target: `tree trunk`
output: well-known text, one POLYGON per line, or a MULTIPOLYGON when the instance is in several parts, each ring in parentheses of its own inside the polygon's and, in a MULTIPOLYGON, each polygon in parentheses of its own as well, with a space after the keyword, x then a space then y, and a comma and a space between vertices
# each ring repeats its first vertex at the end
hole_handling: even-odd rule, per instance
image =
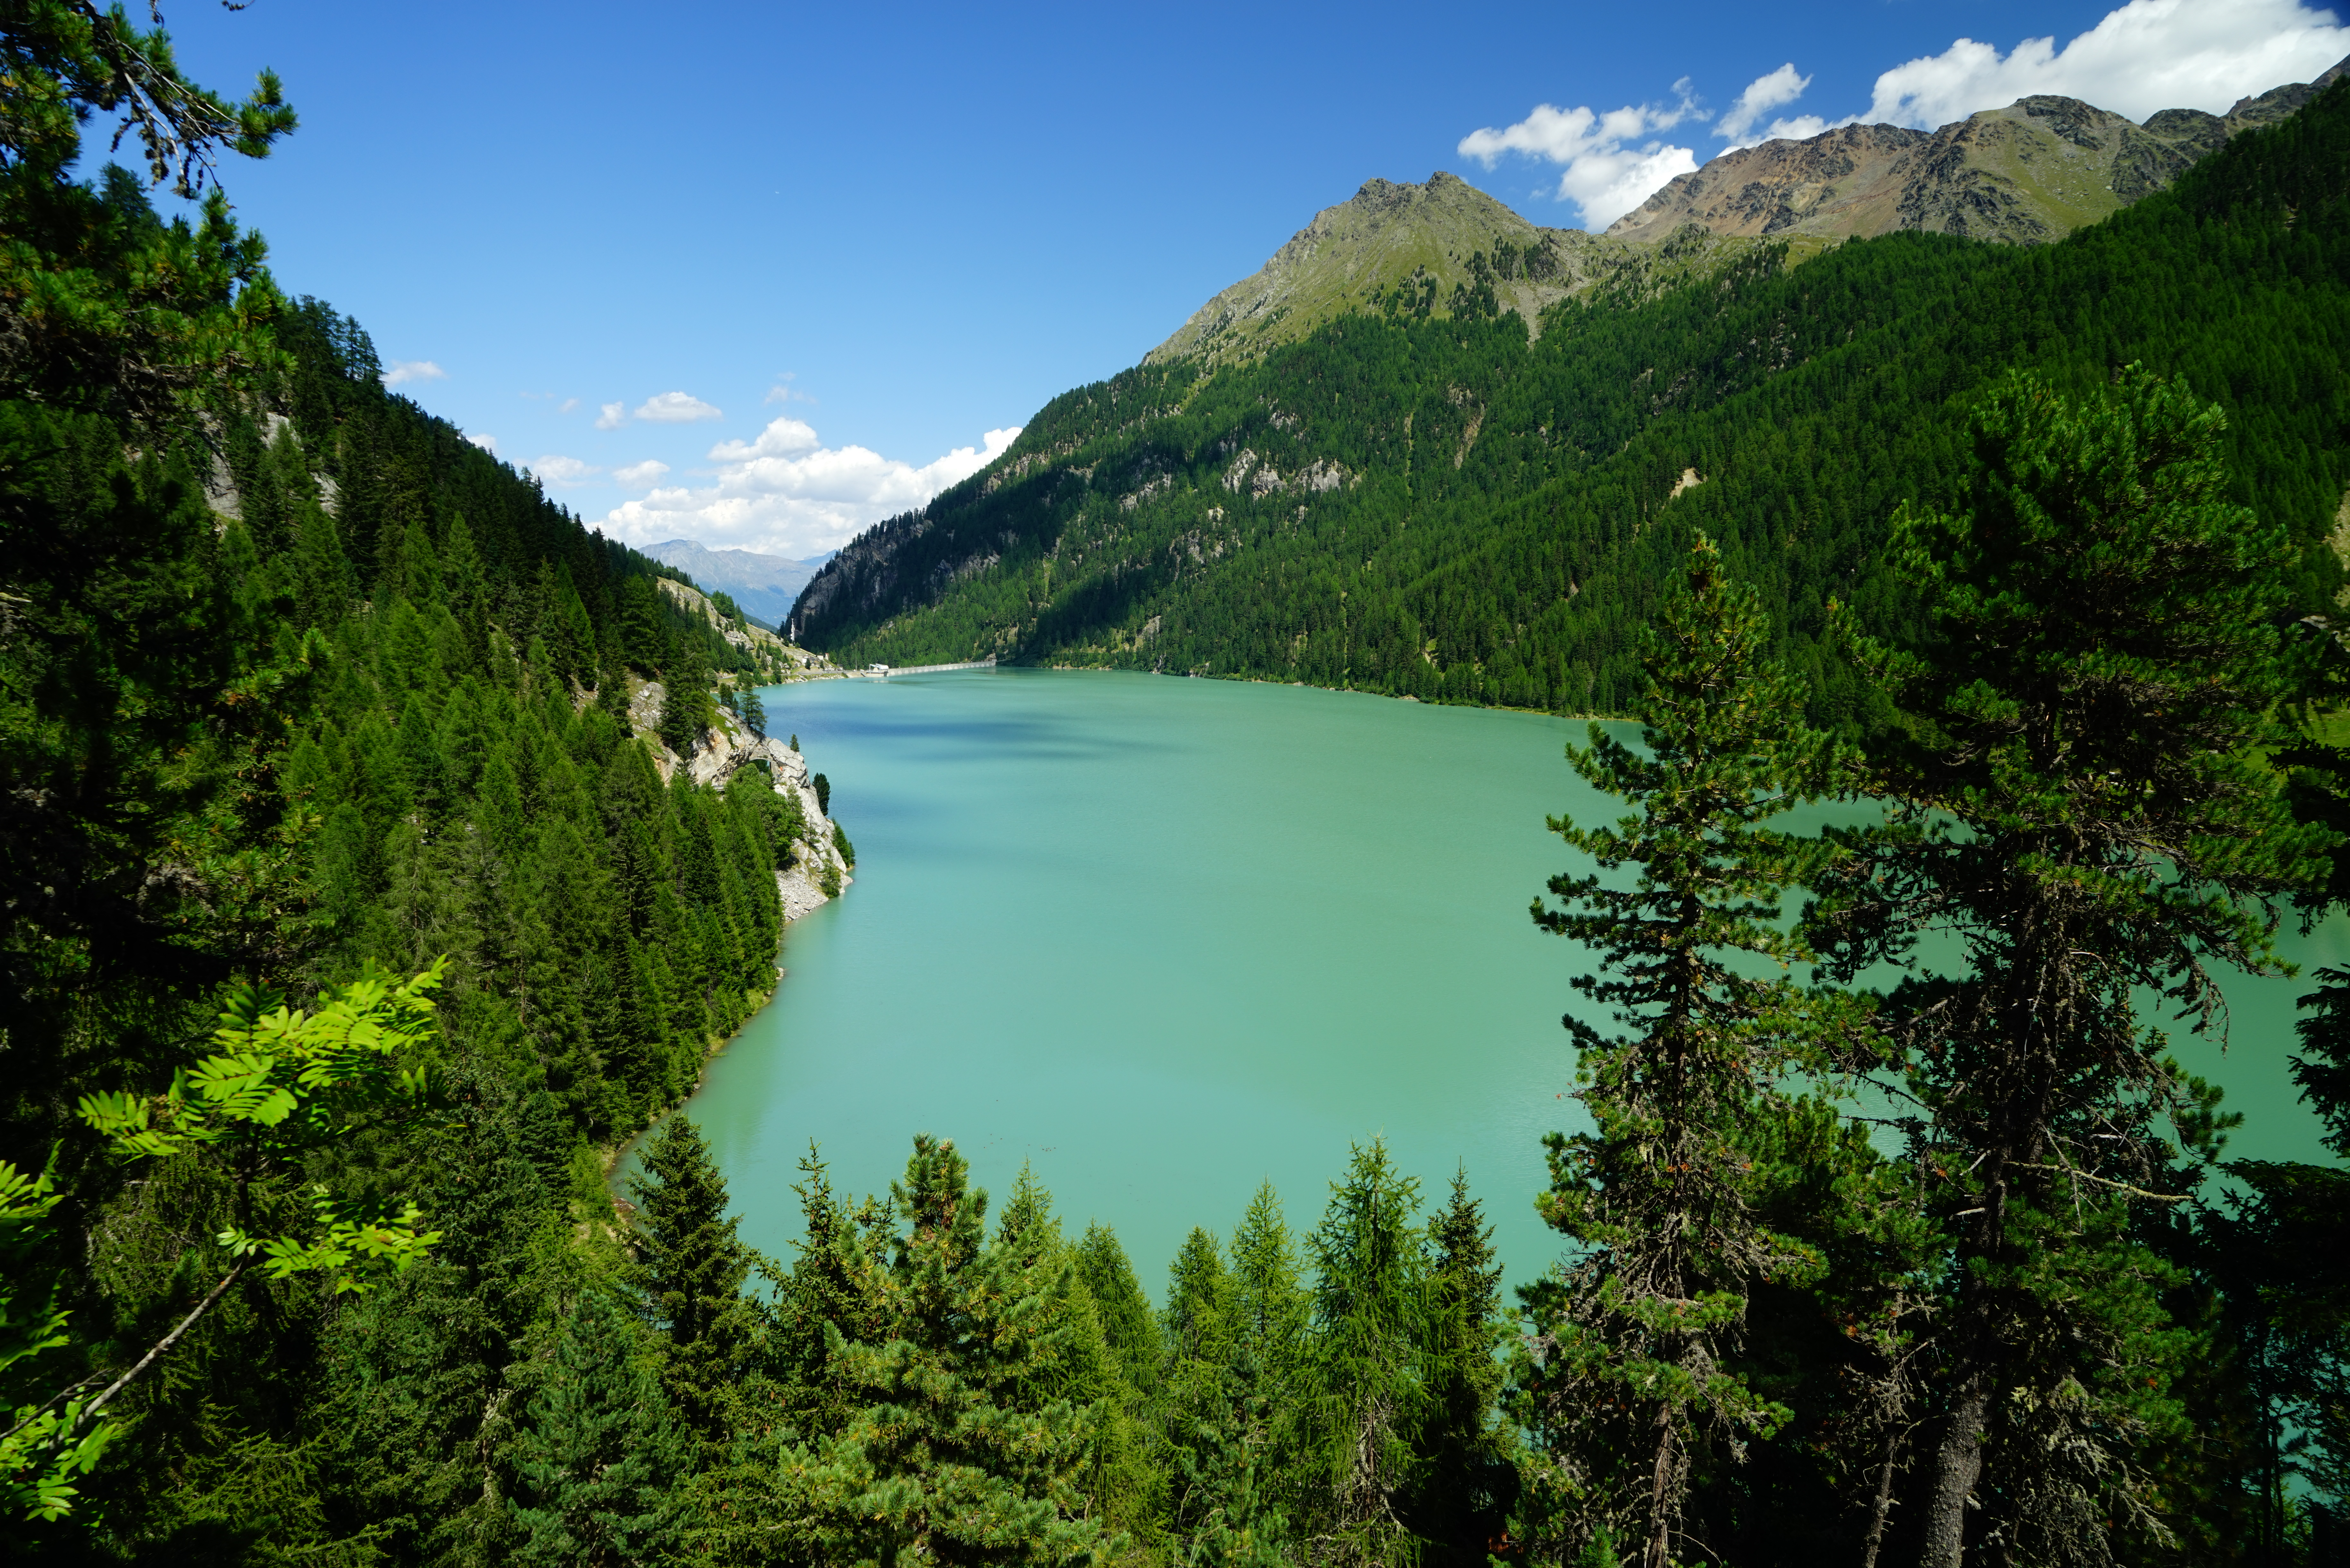
POLYGON ((1934 1484, 1925 1526, 1925 1545, 1921 1559, 1924 1568, 1960 1568, 1964 1555, 1966 1511, 1981 1472, 1982 1438, 1988 1415, 1989 1393, 1987 1378, 1978 1371, 1962 1385, 1936 1458, 1934 1484))
POLYGON ((1900 1440, 1898 1431, 1888 1436, 1866 1534, 1862 1568, 1876 1568, 1890 1509, 1900 1440))
POLYGON ((1644 1568, 1671 1568, 1670 1540, 1673 1511, 1671 1507, 1677 1455, 1673 1420, 1675 1407, 1668 1402, 1658 1418, 1660 1429, 1652 1483, 1650 1541, 1644 1555, 1644 1568))

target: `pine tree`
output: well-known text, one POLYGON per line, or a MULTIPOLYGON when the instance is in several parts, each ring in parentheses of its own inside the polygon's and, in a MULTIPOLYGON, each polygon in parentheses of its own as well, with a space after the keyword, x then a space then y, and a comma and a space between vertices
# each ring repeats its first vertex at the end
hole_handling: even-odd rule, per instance
POLYGON ((736 1237, 737 1220, 727 1217, 727 1189, 697 1127, 682 1115, 673 1115, 646 1141, 642 1171, 630 1189, 638 1207, 634 1236, 639 1257, 634 1278, 665 1338, 661 1384, 684 1431, 712 1449, 727 1436, 724 1409, 727 1392, 743 1376, 756 1344, 758 1325, 754 1309, 742 1293, 754 1257, 736 1237))
POLYGON ((2160 1033, 2138 1023, 2134 992, 2160 994, 2193 1029, 2216 1029, 2223 1013, 2214 967, 2274 973, 2273 921, 2260 901, 2323 879, 2328 835, 2292 821, 2281 776, 2259 754, 2284 739, 2273 715, 2291 691, 2282 531, 2230 502, 2221 415, 2175 383, 2133 369, 2106 390, 2079 402, 2022 373, 2004 381, 1972 417, 1977 463, 1965 515, 1901 512, 1902 567, 1929 615, 1930 655, 1885 665, 1917 722, 1911 742, 1880 751, 1876 786, 1900 804, 1841 881, 1834 914, 1844 970, 1899 952, 1925 923, 1958 928, 1966 962, 1953 979, 1918 981, 1894 999, 1911 1051, 1908 1089, 1929 1114, 1918 1151, 1956 1243, 1939 1337, 1944 1411, 1923 1511, 1929 1568, 1956 1568, 1972 1532, 1995 1529, 2030 1555, 2094 1551, 2113 1521, 2144 1517, 2140 1438, 2177 1423, 2165 1359, 2181 1349, 2158 1300, 2176 1274, 2131 1235, 2131 1211, 2168 1167, 2155 1118, 2196 1111, 2160 1033))
POLYGON ((1645 756, 1593 725, 1589 749, 1569 748, 1569 761, 1588 783, 1638 808, 1612 827, 1586 828, 1556 817, 1550 827, 1596 863, 1595 872, 1550 880, 1561 908, 1533 907, 1538 925, 1595 949, 1602 971, 1576 976, 1574 988, 1614 1009, 1614 1035, 1570 1015, 1564 1021, 1579 1045, 1578 1095, 1595 1124, 1590 1133, 1547 1137, 1553 1184, 1539 1204, 1548 1222, 1587 1251, 1525 1293, 1540 1350, 1520 1371, 1544 1438, 1586 1501, 1579 1533, 1628 1522, 1642 1539, 1645 1568, 1668 1568, 1675 1561, 1692 1441, 1717 1433, 1734 1451, 1749 1434, 1768 1434, 1785 1416, 1725 1367, 1755 1279, 1804 1267, 1808 1251, 1761 1229, 1749 1213, 1745 1130, 1787 1072, 1820 1062, 1799 1000, 1784 982, 1752 980, 1727 961, 1735 953, 1782 965, 1807 955, 1780 924, 1779 894, 1814 867, 1818 857, 1765 821, 1827 790, 1833 754, 1827 737, 1801 725, 1801 687, 1762 656, 1769 631, 1752 592, 1728 582, 1712 544, 1700 535, 1690 555, 1686 580, 1646 639, 1645 756), (1632 888, 1611 887, 1601 873, 1636 867, 1632 888))

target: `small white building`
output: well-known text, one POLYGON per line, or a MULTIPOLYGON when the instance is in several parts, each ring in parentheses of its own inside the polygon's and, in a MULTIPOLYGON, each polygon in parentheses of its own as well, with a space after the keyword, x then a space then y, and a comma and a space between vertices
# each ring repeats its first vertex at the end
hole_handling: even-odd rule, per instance
POLYGON ((889 672, 890 667, 884 663, 873 663, 868 665, 868 672, 885 676, 889 672))

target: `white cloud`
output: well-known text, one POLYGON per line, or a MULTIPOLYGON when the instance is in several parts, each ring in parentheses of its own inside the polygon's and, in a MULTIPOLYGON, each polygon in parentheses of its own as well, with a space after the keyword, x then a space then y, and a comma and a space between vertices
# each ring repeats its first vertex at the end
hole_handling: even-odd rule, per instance
POLYGON ((1736 148, 1778 139, 1803 140, 1827 129, 1827 120, 1817 115, 1775 118, 1758 130, 1757 122, 1771 110, 1796 101, 1811 83, 1812 77, 1799 75, 1792 61, 1752 82, 1717 122, 1714 134, 1736 148))
POLYGON ((606 431, 617 429, 625 422, 627 417, 625 404, 620 400, 601 404, 598 418, 594 421, 596 429, 606 431))
POLYGON ((708 454, 712 460, 723 462, 743 462, 756 458, 789 456, 818 448, 822 442, 812 427, 795 419, 782 417, 770 422, 754 442, 727 441, 713 447, 708 454))
POLYGON ((557 413, 567 414, 575 410, 580 406, 580 400, 576 398, 567 398, 558 407, 557 413))
POLYGON ((762 400, 764 405, 798 401, 815 405, 818 400, 811 395, 794 388, 780 383, 771 387, 762 400))
POLYGON ((546 483, 562 487, 574 487, 589 483, 604 470, 575 457, 549 454, 541 457, 526 465, 546 483))
POLYGON ((663 423, 690 422, 723 418, 722 410, 681 391, 671 391, 655 395, 635 410, 633 417, 640 421, 663 423))
POLYGON ((466 438, 469 442, 494 455, 497 451, 497 440, 494 435, 483 434, 468 434, 466 438))
POLYGON ((434 362, 429 360, 418 361, 394 360, 390 369, 381 373, 381 381, 388 387, 398 386, 412 381, 427 381, 446 379, 447 373, 434 362))
POLYGON ((877 521, 920 506, 942 490, 980 471, 1004 451, 1019 434, 1018 427, 987 431, 982 446, 956 448, 920 468, 855 445, 836 449, 823 447, 812 429, 795 420, 774 421, 754 442, 722 442, 711 454, 720 464, 712 485, 661 488, 616 507, 600 524, 606 533, 633 544, 691 536, 714 547, 730 546, 798 557, 837 546, 877 521))
POLYGON ((2350 29, 2336 24, 2331 12, 2312 10, 2296 0, 2131 0, 2058 50, 2053 37, 2022 40, 2004 57, 1991 45, 1961 37, 1940 55, 1911 60, 1879 76, 1866 119, 1929 129, 2033 93, 2073 97, 2140 120, 2164 108, 2190 108, 2222 113, 2238 99, 2283 83, 2310 81, 2350 52, 2350 29))
POLYGON ((1588 227, 1597 230, 1639 203, 1672 178, 1698 167, 1693 149, 1671 145, 1653 134, 1707 116, 1694 105, 1687 78, 1675 84, 1677 104, 1628 106, 1601 115, 1584 106, 1565 110, 1548 104, 1538 105, 1524 119, 1501 130, 1482 129, 1462 139, 1457 150, 1490 169, 1505 151, 1537 157, 1565 166, 1556 191, 1557 198, 1576 202, 1588 227))
POLYGON ((670 466, 658 460, 648 460, 612 470, 612 479, 625 488, 645 488, 670 472, 670 466))

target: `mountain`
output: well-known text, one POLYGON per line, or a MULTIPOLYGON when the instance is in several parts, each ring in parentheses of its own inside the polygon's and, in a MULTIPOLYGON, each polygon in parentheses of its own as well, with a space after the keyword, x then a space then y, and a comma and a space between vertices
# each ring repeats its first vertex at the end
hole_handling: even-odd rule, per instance
POLYGON ((692 539, 677 539, 642 547, 639 553, 682 571, 705 591, 723 591, 733 597, 740 607, 769 626, 781 625, 804 586, 835 551, 799 560, 735 549, 712 549, 692 539))
POLYGON ((1722 235, 1845 238, 1915 229, 2015 243, 2044 243, 2102 218, 2163 187, 2232 136, 2289 116, 2343 74, 2346 60, 2309 84, 2291 84, 2238 102, 2224 118, 2192 109, 2166 109, 2139 123, 2074 99, 2035 95, 1928 132, 1883 124, 1844 126, 1802 140, 1774 140, 1728 152, 1672 182, 1607 230, 1607 238, 1631 243, 1663 240, 1691 223, 1722 235))
POLYGON ((1265 679, 1556 711, 1621 712, 1639 699, 1636 635, 1695 528, 1720 541, 1733 570, 1762 589, 1786 656, 1814 681, 1819 719, 1866 726, 1884 701, 1844 662, 1827 637, 1827 601, 1839 597, 1884 636, 1908 630, 1882 572, 1888 519, 1901 504, 1950 504, 1967 471, 1966 407, 2012 367, 2085 389, 2133 360, 2187 380, 2227 412, 2237 492, 2298 542, 2303 613, 2327 611, 2342 571, 2323 541, 2350 481, 2350 421, 2339 414, 2339 369, 2350 349, 2350 88, 2335 87, 2289 118, 2225 138, 2168 188, 2049 244, 1986 244, 1953 233, 1902 230, 1830 245, 1782 234, 1746 236, 1733 248, 1692 223, 1664 243, 1626 242, 1656 258, 1643 287, 1593 287, 1540 308, 1539 335, 1496 287, 1371 291, 1340 314, 1335 286, 1351 246, 1360 275, 1456 254, 1478 221, 1512 234, 1466 187, 1373 188, 1259 275, 1268 285, 1321 271, 1323 282, 1120 375, 1052 400, 990 469, 854 540, 810 582, 792 613, 795 640, 847 663, 914 664, 974 658, 1265 679), (1676 252, 1696 258, 1679 280, 1656 284, 1676 252))
POLYGON ((1425 315, 1439 306, 1456 316, 1481 289, 1538 332, 1544 310, 1559 300, 1609 287, 1649 292, 1715 270, 1748 247, 1742 241, 1707 238, 1666 253, 1657 245, 1534 225, 1500 202, 1441 170, 1422 185, 1371 179, 1348 201, 1324 210, 1250 276, 1216 295, 1145 358, 1151 365, 1192 358, 1211 366, 1297 340, 1330 319, 1358 310, 1392 307, 1425 315))

